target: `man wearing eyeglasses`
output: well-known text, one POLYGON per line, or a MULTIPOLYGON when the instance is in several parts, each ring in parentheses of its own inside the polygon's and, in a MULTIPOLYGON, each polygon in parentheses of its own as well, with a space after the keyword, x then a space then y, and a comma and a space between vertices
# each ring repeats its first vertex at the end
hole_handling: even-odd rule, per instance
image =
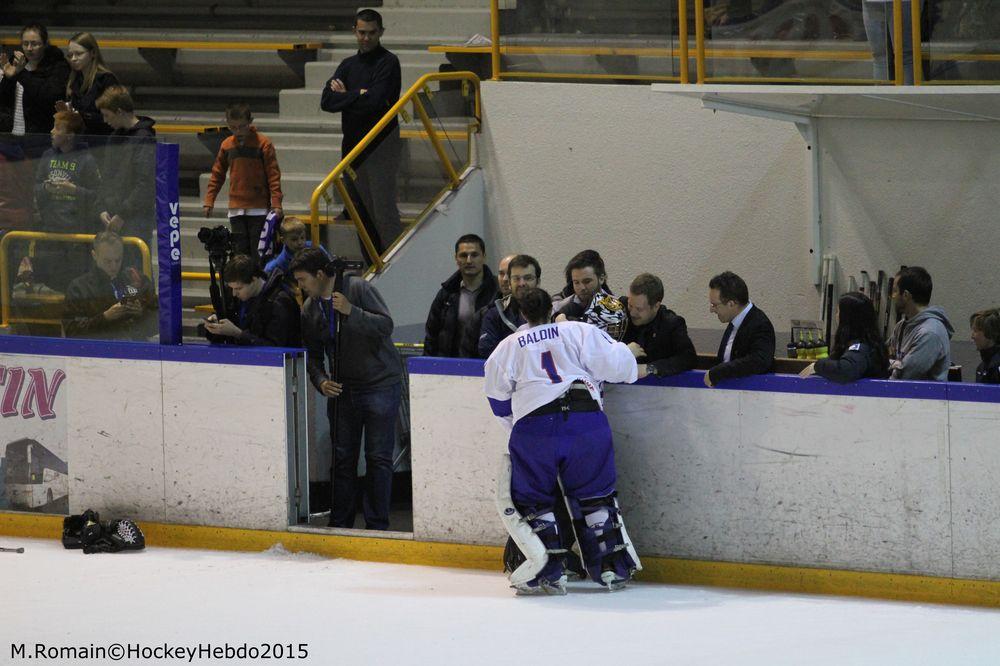
POLYGON ((716 315, 720 322, 728 324, 718 351, 717 364, 705 373, 704 381, 707 387, 714 387, 721 381, 770 372, 773 366, 775 349, 775 334, 773 326, 766 314, 750 301, 746 283, 737 274, 727 271, 712 278, 709 284, 710 311, 716 315))
MULTIPOLYGON (((320 105, 322 110, 333 113, 342 113, 342 159, 352 151, 399 99, 401 87, 401 71, 398 57, 383 47, 380 42, 384 29, 381 15, 377 11, 365 9, 357 12, 354 30, 358 45, 358 52, 342 61, 324 87, 320 105)), ((356 205, 359 199, 374 223, 375 245, 381 254, 402 232, 397 205, 396 179, 401 149, 398 121, 394 116, 374 141, 351 163, 358 179, 344 179, 356 205)))

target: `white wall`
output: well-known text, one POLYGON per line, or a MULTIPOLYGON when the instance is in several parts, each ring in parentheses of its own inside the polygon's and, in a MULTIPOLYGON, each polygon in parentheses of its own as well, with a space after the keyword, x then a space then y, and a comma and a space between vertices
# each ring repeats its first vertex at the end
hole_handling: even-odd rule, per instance
MULTIPOLYGON (((501 82, 483 83, 485 126, 480 145, 489 202, 488 242, 500 252, 527 251, 542 261, 544 286, 553 290, 561 284, 560 272, 574 252, 590 247, 603 253, 613 288, 622 292, 635 274, 647 270, 664 278, 667 305, 685 316, 701 351, 715 351, 696 335, 701 328, 721 336, 720 325, 707 311, 707 282, 713 274, 729 268, 747 279, 752 299, 769 314, 778 331, 788 331, 791 318, 816 318, 820 306, 810 267, 809 151, 792 123, 706 110, 699 100, 655 92, 644 86, 501 82)), ((969 313, 1000 302, 994 249, 1000 241, 998 173, 1000 169, 1000 122, 881 120, 824 118, 819 121, 826 251, 836 254, 844 271, 893 270, 902 264, 927 266, 936 282, 933 301, 945 307, 957 329, 954 348, 964 364, 979 363, 967 342, 969 313)))
POLYGON ((66 374, 54 398, 54 415, 48 418, 13 416, 0 419, 0 457, 8 443, 30 436, 68 463, 68 510, 70 514, 93 508, 108 518, 127 517, 137 520, 275 530, 285 530, 289 521, 289 460, 288 421, 285 367, 148 360, 29 355, 0 353, 0 367, 48 368, 50 378, 56 369, 66 374))
POLYGON ((543 285, 553 291, 563 284, 562 270, 571 256, 583 248, 597 249, 605 259, 613 289, 621 293, 638 272, 651 271, 664 279, 667 305, 685 316, 691 328, 722 329, 708 310, 707 283, 713 275, 729 268, 745 277, 752 297, 769 314, 779 330, 787 330, 789 318, 818 314, 818 300, 810 278, 808 173, 809 155, 799 133, 789 124, 704 111, 699 101, 654 93, 646 86, 483 82, 484 129, 480 151, 489 202, 488 242, 501 254, 520 250, 535 255, 543 266, 543 285))
MULTIPOLYGON (((867 382, 839 388, 822 380, 775 376, 746 380, 743 388, 709 390, 700 385, 700 372, 653 385, 607 386, 606 405, 615 440, 618 490, 630 534, 641 554, 705 560, 760 563, 971 578, 1000 579, 995 525, 1000 518, 994 483, 1000 464, 996 435, 1000 422, 1000 387, 983 387, 990 402, 948 401, 942 384, 906 383, 936 400, 901 396, 899 382, 867 382)), ((415 539, 502 545, 506 537, 494 505, 498 463, 508 437, 490 412, 479 377, 424 374, 411 368, 412 452, 415 539)))

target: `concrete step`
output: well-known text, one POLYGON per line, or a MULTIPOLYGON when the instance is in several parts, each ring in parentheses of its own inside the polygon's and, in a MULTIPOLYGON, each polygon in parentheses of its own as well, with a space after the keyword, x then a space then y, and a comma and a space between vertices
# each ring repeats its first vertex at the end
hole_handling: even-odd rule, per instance
MULTIPOLYGON (((447 182, 443 176, 425 175, 413 175, 400 173, 398 193, 401 199, 406 201, 421 202, 426 206, 447 182)), ((301 210, 307 210, 312 193, 326 174, 282 173, 282 190, 285 201, 301 210)), ((228 199, 225 187, 215 203, 215 210, 220 219, 228 206, 228 199)), ((199 180, 201 194, 203 197, 210 174, 202 174, 199 180)), ((334 214, 340 211, 340 204, 334 196, 334 214)))
MULTIPOLYGON (((407 90, 419 77, 429 72, 438 72, 440 66, 447 63, 444 54, 432 53, 422 49, 393 51, 400 58, 403 91, 407 90)), ((323 86, 332 75, 340 61, 354 54, 354 50, 342 50, 330 49, 337 56, 328 61, 318 61, 305 63, 305 88, 322 90, 323 86)))
MULTIPOLYGON (((412 9, 421 8, 477 8, 481 9, 485 5, 489 5, 483 0, 383 0, 380 12, 384 12, 392 8, 403 7, 412 9)), ((503 2, 500 7, 503 8, 503 2)))
POLYGON ((387 38, 395 31, 411 36, 421 36, 427 44, 454 41, 458 36, 462 41, 475 34, 490 35, 490 18, 489 5, 484 2, 478 7, 415 7, 411 6, 399 7, 383 7, 379 10, 383 17, 387 38))
POLYGON ((58 0, 7 0, 4 9, 4 21, 14 24, 23 24, 45 16, 46 23, 61 26, 96 26, 106 28, 144 28, 151 29, 164 26, 197 31, 207 24, 220 29, 243 30, 294 30, 308 26, 311 30, 350 30, 356 11, 356 5, 340 1, 319 5, 292 3, 278 7, 249 6, 245 3, 234 4, 201 2, 185 5, 174 3, 142 4, 94 2, 68 4, 58 0))
MULTIPOLYGON (((326 82, 326 78, 318 85, 304 88, 284 89, 280 91, 278 108, 282 119, 300 118, 305 119, 321 117, 331 115, 320 108, 322 93, 322 85, 326 82)), ((411 67, 404 65, 400 69, 403 77, 401 92, 406 92, 422 75, 438 72, 437 67, 428 68, 422 65, 411 67)), ((439 84, 435 83, 430 86, 435 91, 439 89, 439 84)), ((436 115, 432 109, 427 110, 432 115, 436 115)), ((451 97, 458 93, 449 93, 451 97)))

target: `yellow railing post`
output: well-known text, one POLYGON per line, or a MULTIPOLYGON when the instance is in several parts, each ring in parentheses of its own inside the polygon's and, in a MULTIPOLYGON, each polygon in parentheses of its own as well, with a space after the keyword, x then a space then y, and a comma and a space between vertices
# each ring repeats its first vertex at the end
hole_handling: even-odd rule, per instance
MULTIPOLYGON (((382 118, 335 167, 313 191, 310 201, 310 221, 314 243, 319 243, 319 202, 329 188, 336 185, 350 214, 352 204, 346 194, 346 188, 338 184, 340 175, 349 169, 350 165, 364 152, 398 114, 404 112, 404 107, 414 99, 431 81, 467 81, 474 86, 475 99, 476 125, 477 132, 481 124, 481 101, 480 80, 473 72, 442 72, 426 74, 416 81, 385 114, 382 118)), ((363 243, 367 234, 355 209, 352 220, 363 243)), ((443 168, 454 168, 446 158, 443 148, 438 153, 445 163, 443 168)), ((427 134, 433 139, 436 135, 432 126, 427 134)), ((380 269, 383 264, 379 258, 376 264, 380 269)))
MULTIPOLYGON (((57 242, 92 243, 95 238, 95 234, 66 234, 60 233, 20 231, 16 230, 6 233, 0 240, 0 328, 5 328, 10 325, 11 291, 9 283, 9 270, 8 251, 10 244, 16 240, 25 239, 35 242, 39 240, 57 242)), ((147 277, 151 278, 151 255, 148 245, 138 237, 127 236, 122 238, 123 244, 138 246, 141 256, 143 272, 147 277)))
POLYGON ((899 86, 904 85, 903 42, 903 34, 904 34, 902 22, 903 18, 902 7, 902 0, 893 0, 893 31, 892 44, 894 56, 894 79, 895 85, 899 86))
POLYGON ((922 39, 921 16, 920 0, 911 0, 911 23, 913 70, 913 85, 922 85, 923 80, 922 59, 922 39))
POLYGON ((421 120, 424 126, 430 140, 441 162, 443 169, 453 188, 458 186, 460 179, 445 151, 431 120, 428 115, 419 97, 417 95, 413 100, 414 109, 421 120))
POLYGON ((705 80, 705 27, 704 4, 703 0, 695 0, 696 34, 696 69, 697 83, 702 84, 705 80))
MULTIPOLYGON (((679 40, 680 75, 681 83, 685 84, 689 83, 688 35, 687 16, 687 0, 678 0, 678 14, 679 40)), ((702 0, 696 0, 697 3, 702 0)))
POLYGON ((492 55, 491 59, 492 79, 496 81, 500 80, 501 70, 500 35, 500 25, 499 0, 491 0, 490 10, 491 14, 491 51, 492 55))
POLYGON ((342 178, 338 178, 335 182, 336 187, 340 193, 350 216, 355 225, 361 240, 372 261, 373 268, 377 272, 381 270, 383 262, 379 252, 375 247, 367 231, 364 226, 359 213, 353 201, 350 196, 346 186, 343 182, 342 178))

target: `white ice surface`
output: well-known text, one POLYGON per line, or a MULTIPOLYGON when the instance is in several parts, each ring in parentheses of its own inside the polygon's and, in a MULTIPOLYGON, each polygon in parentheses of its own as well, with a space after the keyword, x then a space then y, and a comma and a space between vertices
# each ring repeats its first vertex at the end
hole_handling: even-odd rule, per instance
MULTIPOLYGON (((308 643, 309 659, 297 661, 197 661, 193 663, 295 663, 328 666, 352 664, 489 664, 518 665, 751 664, 1000 664, 1000 612, 979 609, 644 584, 611 594, 585 583, 573 583, 568 597, 515 598, 500 573, 332 560, 309 554, 290 554, 278 548, 258 554, 151 548, 141 553, 88 555, 62 549, 60 542, 0 537, 0 546, 25 548, 25 554, 0 553, 0 664, 105 662, 13 660, 10 642, 61 646, 121 643, 157 645, 308 643)), ((169 663, 127 660, 119 663, 169 663)))

